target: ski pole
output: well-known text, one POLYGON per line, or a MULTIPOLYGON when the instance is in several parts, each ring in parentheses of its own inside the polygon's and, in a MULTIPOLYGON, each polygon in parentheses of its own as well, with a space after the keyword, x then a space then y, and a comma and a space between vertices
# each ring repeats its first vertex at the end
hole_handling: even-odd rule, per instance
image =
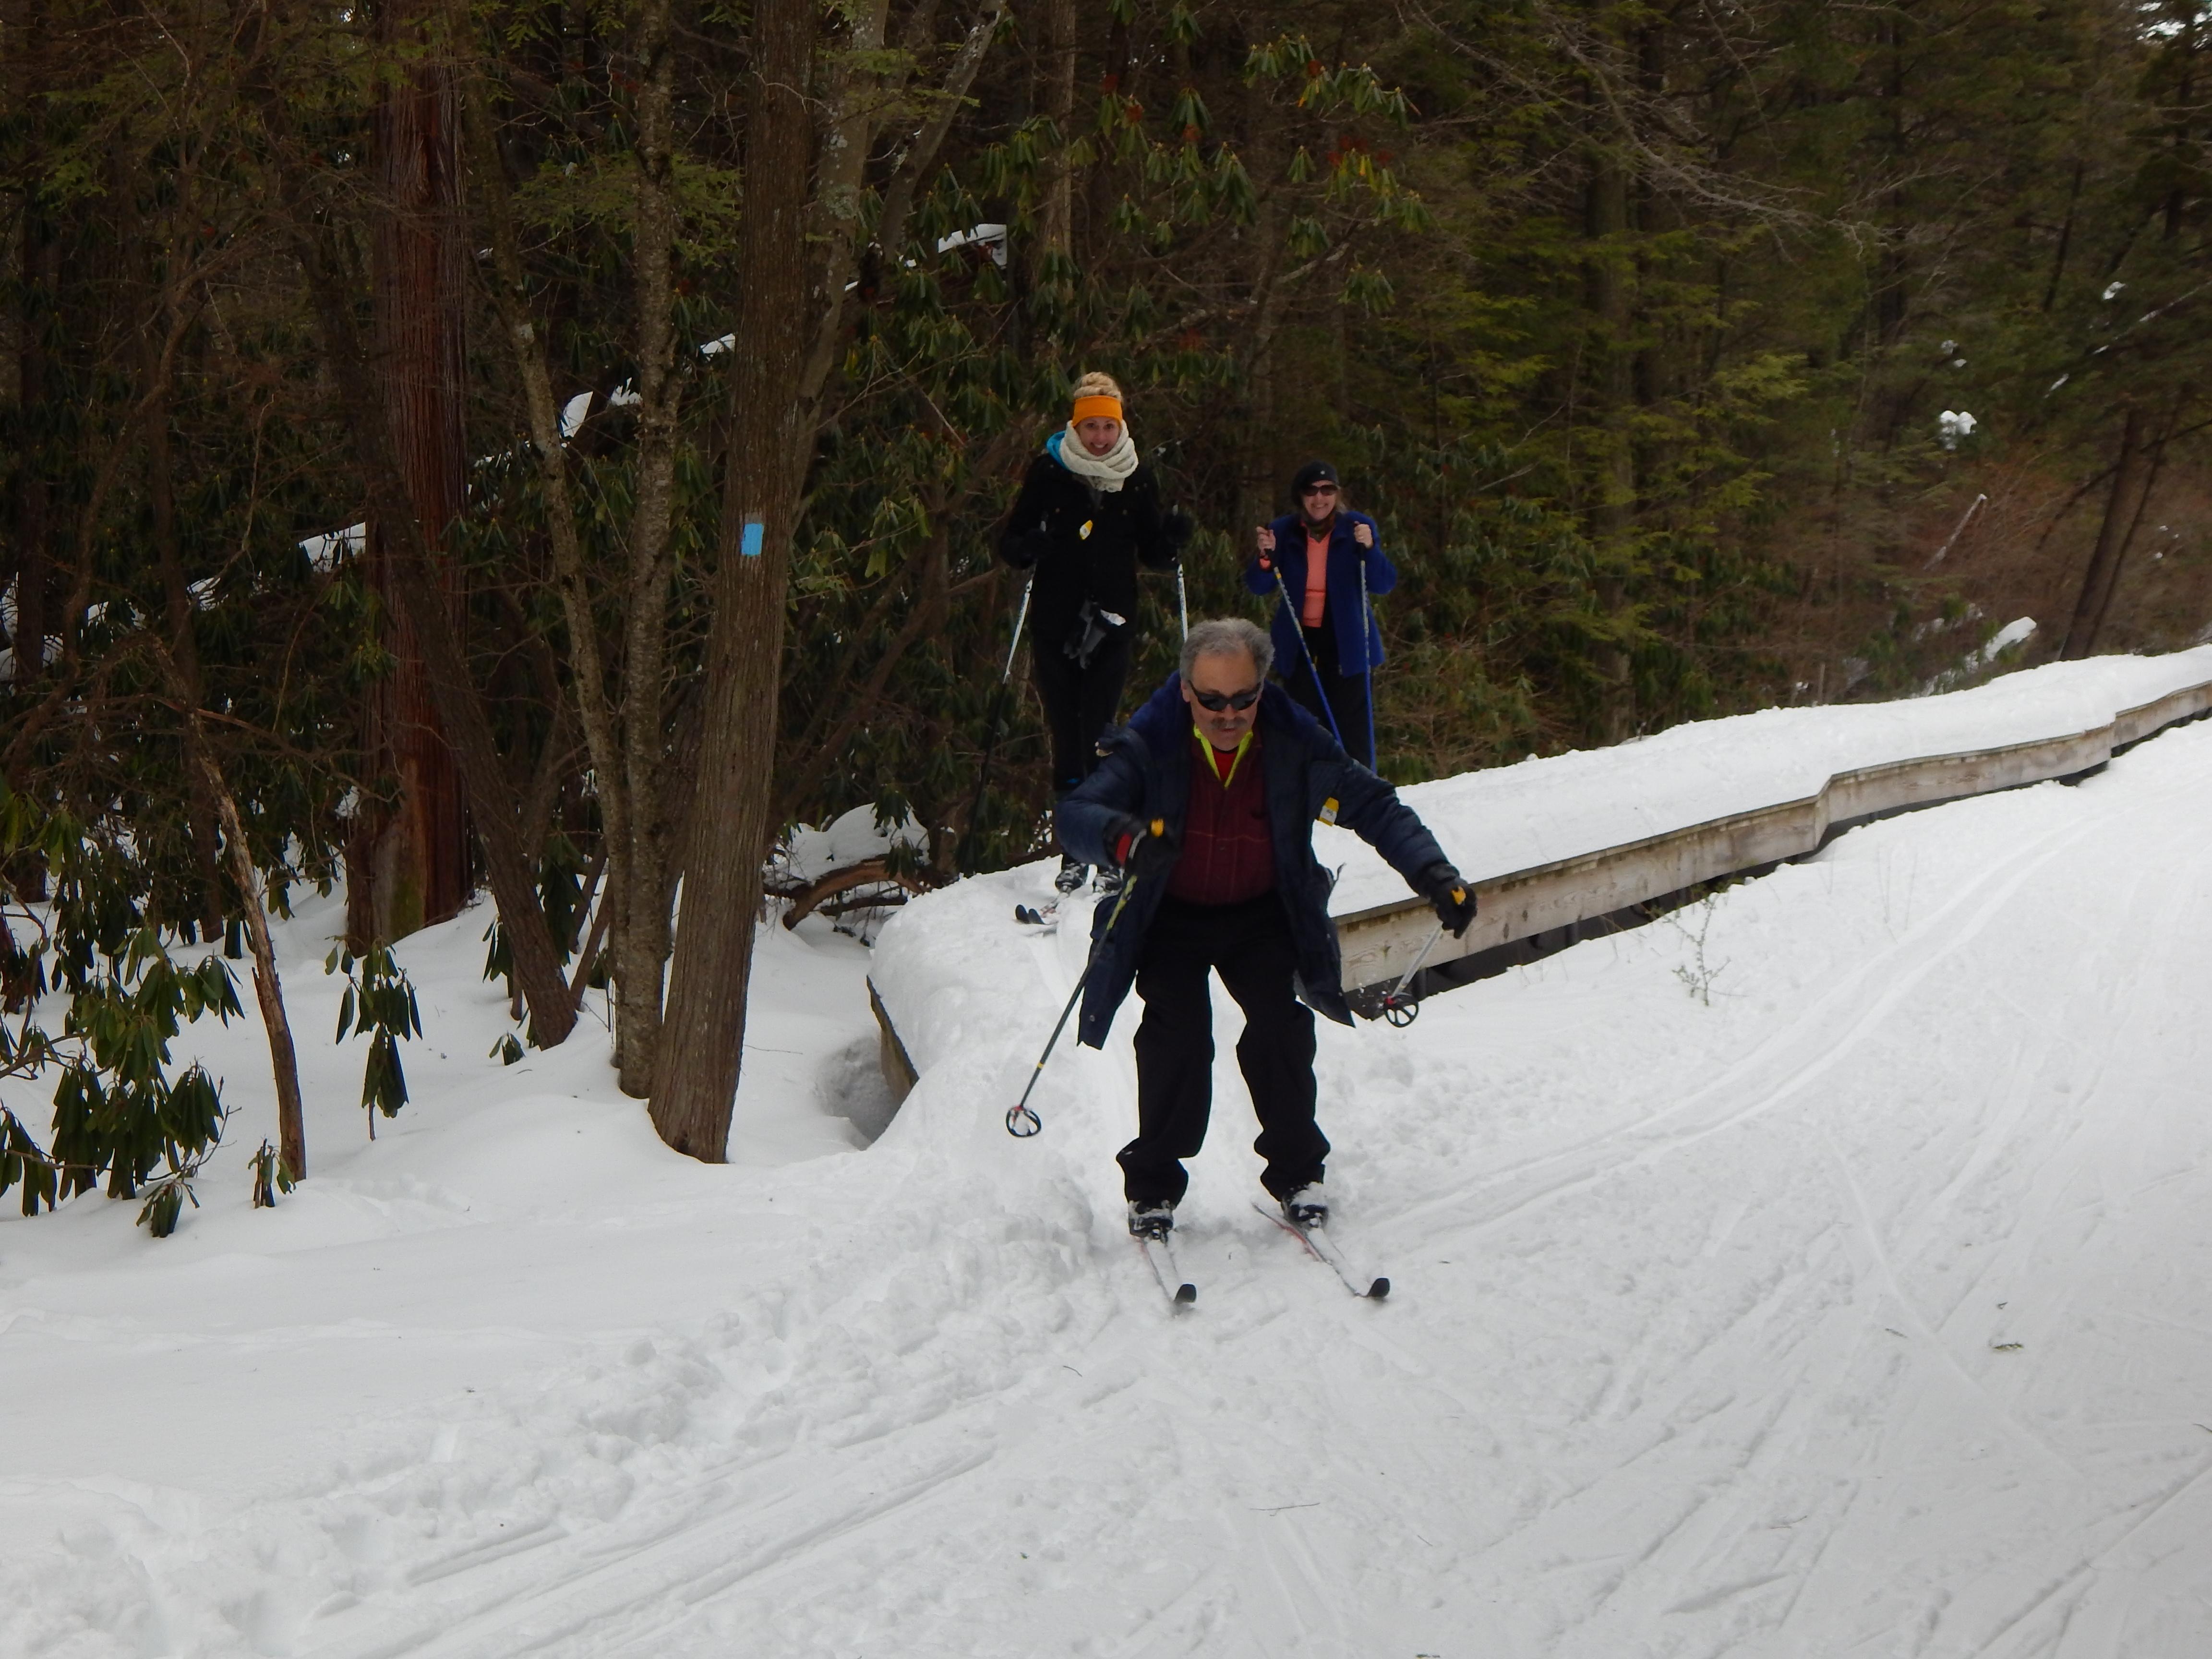
MULTIPOLYGON (((1027 1104, 1050 1054, 1081 996, 1099 952, 1111 933, 1139 879, 1133 873, 1125 878, 1119 896, 1105 927, 1091 948, 1084 969, 1072 990, 1019 1101, 1006 1114, 1005 1122, 1008 1133, 1017 1138, 1030 1138, 1042 1132, 1041 1117, 1027 1104)), ((1164 834, 1164 820, 1154 819, 1151 827, 1153 836, 1164 834)))
POLYGON ((1267 566, 1274 578, 1285 612, 1291 622, 1316 693, 1316 699, 1320 702, 1332 734, 1341 746, 1343 742, 1331 702, 1322 684, 1310 646, 1306 642, 1298 612, 1291 605, 1279 568, 1271 558, 1267 566))
POLYGON ((1374 629, 1367 580, 1366 550, 1362 549, 1360 562, 1360 586, 1362 607, 1362 648, 1370 753, 1368 763, 1370 769, 1376 769, 1377 763, 1375 723, 1375 692, 1373 678, 1372 644, 1374 629))
POLYGON ((988 784, 988 774, 997 744, 1002 735, 1008 700, 1008 689, 1033 590, 1034 573, 1024 582, 1010 647, 999 685, 994 695, 992 720, 980 765, 977 785, 954 857, 956 867, 961 864, 972 841, 976 817, 980 812, 988 784))
POLYGON ((1386 1020, 1395 1027, 1402 1029, 1412 1024, 1419 1015, 1419 999, 1407 994, 1408 988, 1429 952, 1439 940, 1444 930, 1444 922, 1441 918, 1411 964, 1392 988, 1382 998, 1382 1012, 1386 1020))
MULTIPOLYGON (((1188 626, 1187 593, 1183 568, 1179 554, 1176 567, 1179 617, 1182 637, 1188 638, 1188 626)), ((1180 441, 1170 440, 1156 447, 1151 457, 1152 465, 1164 472, 1165 469, 1165 457, 1180 441)))
POLYGON ((1000 684, 1003 689, 1009 682, 1024 629, 1033 590, 1034 576, 1033 571, 1025 580, 1006 662, 1002 671, 1000 684))

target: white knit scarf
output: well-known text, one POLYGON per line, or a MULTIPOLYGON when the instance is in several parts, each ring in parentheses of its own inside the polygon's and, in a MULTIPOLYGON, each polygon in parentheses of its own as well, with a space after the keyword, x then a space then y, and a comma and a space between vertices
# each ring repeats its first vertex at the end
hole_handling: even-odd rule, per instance
POLYGON ((1125 420, 1115 446, 1102 456, 1093 456, 1084 444, 1072 421, 1048 447, 1060 464, 1095 489, 1103 492, 1117 492, 1139 465, 1140 459, 1125 420))

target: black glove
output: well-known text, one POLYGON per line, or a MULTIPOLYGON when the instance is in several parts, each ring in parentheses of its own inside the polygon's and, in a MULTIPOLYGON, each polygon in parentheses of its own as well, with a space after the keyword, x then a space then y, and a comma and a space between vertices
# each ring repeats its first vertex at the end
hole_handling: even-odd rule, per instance
POLYGON ((1455 938, 1462 937, 1478 912, 1474 892, 1452 865, 1440 860, 1423 869, 1412 884, 1431 904, 1443 927, 1455 938))
POLYGON ((1110 827, 1106 838, 1111 860, 1133 878, 1141 880, 1162 875, 1173 866, 1178 848, 1176 840, 1167 830, 1163 819, 1146 820, 1126 815, 1110 827))
POLYGON ((1031 568, 1050 545, 1050 537, 1042 530, 1018 532, 1009 530, 1000 539, 1000 554, 1006 562, 1013 568, 1024 570, 1031 568))
POLYGON ((1181 508, 1169 508, 1161 516, 1161 535, 1177 561, 1194 532, 1194 523, 1190 514, 1181 508))

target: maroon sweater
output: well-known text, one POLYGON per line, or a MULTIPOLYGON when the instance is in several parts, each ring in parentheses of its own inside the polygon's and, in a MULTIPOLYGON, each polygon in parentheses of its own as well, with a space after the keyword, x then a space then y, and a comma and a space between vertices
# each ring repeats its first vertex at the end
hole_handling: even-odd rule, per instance
POLYGON ((1224 905, 1251 900, 1274 890, 1276 879, 1260 741, 1256 731, 1225 787, 1210 745, 1194 730, 1191 734, 1189 805, 1181 851, 1169 884, 1168 895, 1185 902, 1204 905, 1224 905))

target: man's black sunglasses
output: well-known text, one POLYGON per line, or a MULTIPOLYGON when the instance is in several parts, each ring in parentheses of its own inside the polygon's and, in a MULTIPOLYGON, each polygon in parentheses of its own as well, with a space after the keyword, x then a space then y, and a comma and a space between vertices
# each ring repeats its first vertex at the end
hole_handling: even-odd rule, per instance
POLYGON ((1249 690, 1233 694, 1193 690, 1194 697, 1207 710, 1217 713, 1234 709, 1240 712, 1250 708, 1262 695, 1262 687, 1255 686, 1249 690))

